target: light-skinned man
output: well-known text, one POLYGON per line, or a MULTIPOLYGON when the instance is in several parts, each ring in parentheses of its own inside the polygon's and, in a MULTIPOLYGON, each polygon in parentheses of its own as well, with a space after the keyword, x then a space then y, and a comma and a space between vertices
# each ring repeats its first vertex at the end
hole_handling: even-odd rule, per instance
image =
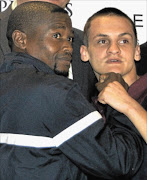
MULTIPOLYGON (((90 62, 96 76, 99 81, 98 86, 105 83, 105 74, 113 72, 119 74, 128 85, 129 87, 128 93, 117 80, 110 83, 106 84, 99 94, 98 98, 97 100, 101 103, 95 102, 99 110, 101 108, 100 104, 107 104, 105 112, 109 112, 110 115, 114 113, 113 111, 117 111, 121 113, 117 118, 123 121, 122 114, 126 115, 135 126, 142 136, 147 143, 147 140, 147 100, 147 74, 141 77, 137 76, 135 62, 140 60, 140 48, 137 42, 137 35, 134 23, 132 21, 128 16, 121 11, 117 9, 113 8, 106 8, 99 11, 89 18, 85 26, 84 33, 84 44, 81 48, 81 56, 84 62, 85 60, 90 62)), ((146 179, 146 175, 141 173, 144 172, 145 166, 145 163, 142 167, 144 169, 139 171, 137 178, 142 179, 146 179)), ((146 154, 143 162, 146 163, 146 154)), ((107 113, 103 113, 107 117, 107 113)), ((144 147, 146 148, 146 144, 144 147)))

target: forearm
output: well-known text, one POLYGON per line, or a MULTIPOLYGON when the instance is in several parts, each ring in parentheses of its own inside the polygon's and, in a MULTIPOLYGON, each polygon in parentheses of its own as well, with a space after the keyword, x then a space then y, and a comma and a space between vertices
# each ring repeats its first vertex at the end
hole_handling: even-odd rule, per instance
POLYGON ((109 83, 105 89, 101 92, 100 93, 98 97, 99 102, 110 105, 112 107, 116 110, 126 115, 135 126, 138 130, 146 142, 147 142, 147 113, 139 103, 130 96, 118 82, 112 82, 114 83, 109 83))
POLYGON ((131 121, 135 126, 138 130, 144 139, 147 144, 147 113, 145 109, 137 102, 133 99, 132 98, 132 102, 129 104, 128 105, 125 112, 124 113, 131 121))
POLYGON ((101 177, 105 179, 114 179, 120 177, 128 178, 134 175, 138 170, 142 162, 143 155, 142 152, 142 140, 134 130, 130 128, 132 125, 126 116, 121 113, 116 112, 116 117, 108 119, 108 123, 104 124, 102 120, 97 121, 96 123, 89 127, 85 130, 81 132, 59 147, 61 151, 79 167, 86 173, 97 177, 101 177), (117 119, 119 114, 121 119, 119 122, 117 119), (123 118, 124 125, 121 123, 123 118))

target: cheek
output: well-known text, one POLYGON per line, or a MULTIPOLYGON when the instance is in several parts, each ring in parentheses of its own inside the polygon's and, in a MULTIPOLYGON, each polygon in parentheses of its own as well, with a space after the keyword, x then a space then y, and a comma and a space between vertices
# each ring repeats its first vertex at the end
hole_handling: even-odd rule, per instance
POLYGON ((128 61, 132 60, 134 61, 134 59, 135 51, 131 48, 124 48, 126 49, 121 49, 121 55, 122 53, 124 58, 130 60, 128 61))
POLYGON ((49 62, 47 61, 52 59, 52 51, 53 51, 51 47, 52 46, 47 46, 47 44, 42 41, 38 41, 40 42, 36 42, 36 48, 34 50, 34 56, 46 63, 47 63, 49 62))
POLYGON ((39 44, 35 42, 33 43, 29 43, 29 41, 26 49, 27 53, 31 55, 32 56, 37 57, 35 58, 39 58, 39 55, 41 50, 40 45, 37 45, 39 44))
POLYGON ((53 41, 49 39, 50 40, 46 40, 43 44, 44 50, 48 51, 49 53, 53 53, 58 51, 60 47, 61 47, 59 42, 53 42, 53 41))
POLYGON ((103 47, 104 48, 100 47, 96 46, 98 45, 94 45, 90 47, 89 50, 89 54, 94 57, 99 57, 100 58, 106 55, 107 49, 103 47))
POLYGON ((94 48, 91 50, 88 51, 92 53, 88 54, 90 55, 90 57, 89 61, 94 71, 97 72, 101 71, 101 68, 102 70, 104 65, 105 59, 106 55, 107 57, 106 51, 98 49, 99 48, 94 48))
POLYGON ((90 60, 89 61, 94 71, 96 71, 101 65, 101 64, 97 56, 92 56, 90 60))
POLYGON ((98 63, 102 62, 103 58, 106 56, 106 52, 105 54, 104 52, 99 50, 99 49, 94 48, 91 50, 89 50, 90 54, 89 52, 90 60, 89 61, 93 64, 100 64, 98 63))

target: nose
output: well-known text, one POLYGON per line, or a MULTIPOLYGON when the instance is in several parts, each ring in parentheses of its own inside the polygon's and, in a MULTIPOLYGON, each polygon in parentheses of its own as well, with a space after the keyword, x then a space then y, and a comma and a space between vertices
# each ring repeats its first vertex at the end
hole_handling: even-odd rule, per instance
POLYGON ((73 50, 72 45, 72 43, 66 40, 65 39, 63 46, 63 51, 68 54, 72 55, 73 50))
POLYGON ((118 42, 112 42, 109 46, 107 51, 110 55, 110 53, 115 55, 116 54, 120 53, 120 48, 118 44, 116 43, 118 42))

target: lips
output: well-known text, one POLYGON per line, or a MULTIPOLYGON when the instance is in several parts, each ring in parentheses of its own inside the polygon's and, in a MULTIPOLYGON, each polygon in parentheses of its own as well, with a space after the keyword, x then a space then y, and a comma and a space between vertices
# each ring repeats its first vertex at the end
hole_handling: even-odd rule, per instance
POLYGON ((105 62, 109 64, 114 63, 121 63, 123 62, 119 59, 109 59, 105 62))
POLYGON ((70 63, 71 61, 71 57, 61 57, 57 59, 60 61, 66 61, 70 63))
POLYGON ((59 60, 69 61, 70 62, 72 58, 72 56, 69 52, 68 54, 59 56, 58 57, 59 60))

